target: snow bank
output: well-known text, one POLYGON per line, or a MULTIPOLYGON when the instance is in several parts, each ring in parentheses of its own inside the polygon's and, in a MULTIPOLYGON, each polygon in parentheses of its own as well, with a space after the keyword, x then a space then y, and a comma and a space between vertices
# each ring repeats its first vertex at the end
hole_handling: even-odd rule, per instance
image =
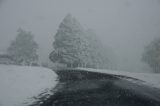
POLYGON ((107 74, 120 75, 134 78, 144 81, 145 81, 145 83, 155 87, 160 88, 160 74, 156 73, 137 73, 122 71, 108 70, 102 70, 98 69, 97 71, 97 69, 85 68, 77 68, 80 69, 92 72, 106 73, 107 74))
POLYGON ((52 70, 40 67, 38 67, 16 66, 0 65, 0 106, 25 106, 24 102, 25 103, 27 103, 26 105, 34 101, 32 97, 36 97, 37 96, 41 93, 45 91, 46 93, 47 89, 53 89, 57 83, 56 79, 57 77, 57 76, 52 70))

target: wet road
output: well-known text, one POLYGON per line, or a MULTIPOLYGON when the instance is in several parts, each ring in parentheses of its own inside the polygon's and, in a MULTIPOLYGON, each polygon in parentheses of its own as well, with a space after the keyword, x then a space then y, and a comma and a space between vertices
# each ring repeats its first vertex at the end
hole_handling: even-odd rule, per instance
POLYGON ((125 79, 129 79, 121 76, 117 76, 92 72, 87 72, 82 70, 76 71, 78 70, 67 69, 69 70, 61 70, 57 71, 58 76, 59 74, 59 79, 60 83, 57 85, 56 89, 57 89, 56 93, 52 96, 46 101, 45 101, 39 106, 160 106, 160 90, 156 88, 150 87, 135 79, 131 79, 135 81, 133 82, 137 82, 139 83, 134 83, 125 79))

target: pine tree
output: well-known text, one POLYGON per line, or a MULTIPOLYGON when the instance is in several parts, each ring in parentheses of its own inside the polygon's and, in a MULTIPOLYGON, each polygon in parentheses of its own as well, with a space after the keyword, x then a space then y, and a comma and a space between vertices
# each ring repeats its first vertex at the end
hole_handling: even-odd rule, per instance
POLYGON ((51 52, 50 57, 51 61, 63 64, 65 64, 69 67, 78 67, 97 68, 109 68, 109 64, 111 67, 110 57, 109 59, 107 53, 106 49, 98 39, 96 34, 92 31, 87 31, 84 29, 83 28, 78 21, 69 14, 64 18, 64 19, 60 25, 58 30, 54 38, 55 38, 55 40, 53 44, 54 50, 55 51, 51 52))
POLYGON ((54 38, 55 38, 55 40, 53 44, 54 49, 55 49, 50 55, 50 57, 51 61, 55 62, 59 62, 60 63, 65 64, 69 67, 76 67, 81 65, 82 64, 82 59, 81 59, 84 53, 83 52, 85 48, 84 47, 85 40, 83 38, 85 34, 83 28, 78 21, 69 14, 64 18, 64 19, 60 25, 58 30, 54 38))
POLYGON ((146 45, 144 52, 142 56, 142 61, 143 61, 149 65, 153 70, 153 71, 157 73, 160 72, 160 38, 158 38, 154 39, 147 47, 146 45))
POLYGON ((16 38, 11 44, 7 51, 9 55, 13 56, 14 60, 17 63, 15 64, 31 65, 32 63, 36 63, 38 59, 38 57, 37 52, 36 54, 38 48, 38 44, 34 41, 34 37, 31 32, 27 32, 20 28, 17 32, 18 32, 18 36, 16 38))

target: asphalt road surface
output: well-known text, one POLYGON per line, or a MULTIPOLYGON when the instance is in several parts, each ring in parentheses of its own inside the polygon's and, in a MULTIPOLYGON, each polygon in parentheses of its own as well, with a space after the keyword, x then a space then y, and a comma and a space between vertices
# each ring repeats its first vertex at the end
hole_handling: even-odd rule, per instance
POLYGON ((136 79, 129 78, 121 76, 112 75, 93 72, 88 72, 81 70, 67 69, 65 70, 58 70, 57 73, 59 75, 59 79, 60 83, 57 85, 55 94, 45 101, 42 102, 40 106, 160 106, 160 89, 159 89, 145 85, 140 81, 136 79), (134 81, 135 82, 133 82, 126 79, 130 79, 134 81))

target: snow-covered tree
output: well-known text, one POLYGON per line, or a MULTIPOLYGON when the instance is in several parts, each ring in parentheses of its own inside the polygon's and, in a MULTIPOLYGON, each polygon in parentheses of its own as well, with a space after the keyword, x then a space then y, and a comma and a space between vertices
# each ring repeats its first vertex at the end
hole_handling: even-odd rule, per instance
POLYGON ((10 56, 13 56, 14 60, 17 64, 26 65, 31 65, 36 63, 38 59, 37 51, 38 47, 38 44, 34 41, 34 37, 31 32, 27 32, 20 28, 19 30, 18 28, 18 35, 14 41, 12 42, 7 51, 10 56))
POLYGON ((142 56, 142 61, 143 61, 149 65, 153 70, 154 72, 159 73, 160 71, 160 38, 158 38, 154 39, 147 47, 146 45, 144 52, 142 56))
POLYGON ((64 18, 64 19, 60 25, 58 30, 54 38, 55 38, 55 40, 53 44, 54 49, 55 49, 50 55, 50 57, 51 61, 55 62, 59 62, 60 63, 65 64, 69 67, 76 67, 82 64, 82 58, 85 50, 84 49, 85 39, 83 38, 85 34, 83 28, 77 20, 69 14, 64 18))
POLYGON ((96 68, 110 69, 114 69, 116 68, 116 64, 114 60, 115 60, 114 58, 115 56, 112 50, 108 47, 104 46, 100 40, 97 36, 97 35, 93 30, 89 29, 88 31, 87 29, 87 34, 89 43, 89 47, 88 49, 90 54, 89 58, 90 56, 90 63, 91 67, 96 68))
POLYGON ((55 40, 53 44, 54 50, 50 55, 50 57, 51 61, 59 63, 65 64, 69 67, 81 67, 100 68, 109 68, 109 65, 111 65, 110 58, 108 58, 107 52, 105 47, 104 47, 99 39, 98 39, 96 34, 92 31, 86 31, 75 18, 68 14, 64 19, 60 25, 58 30, 54 38, 55 38, 55 40))

